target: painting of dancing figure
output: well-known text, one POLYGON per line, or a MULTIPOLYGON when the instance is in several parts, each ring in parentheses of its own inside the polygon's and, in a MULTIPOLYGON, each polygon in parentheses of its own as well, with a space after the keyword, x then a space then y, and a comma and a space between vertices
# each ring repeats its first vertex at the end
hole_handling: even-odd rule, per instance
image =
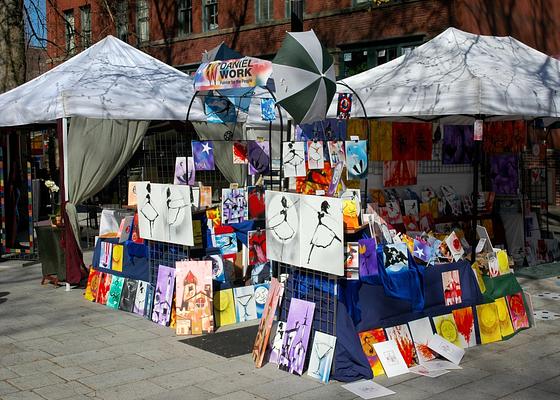
POLYGON ((295 265, 299 265, 300 259, 299 245, 300 215, 300 196, 284 192, 266 191, 265 199, 266 207, 266 254, 268 259, 295 265))

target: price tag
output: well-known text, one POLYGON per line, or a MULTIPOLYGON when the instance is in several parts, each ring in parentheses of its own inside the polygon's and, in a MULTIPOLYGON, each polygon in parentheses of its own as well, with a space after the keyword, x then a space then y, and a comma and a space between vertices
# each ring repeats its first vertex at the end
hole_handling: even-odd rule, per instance
POLYGON ((474 125, 474 140, 477 141, 482 141, 483 139, 483 121, 481 120, 475 120, 474 125))
POLYGON ((324 196, 325 195, 325 191, 323 190, 316 190, 316 195, 320 196, 324 196))
POLYGON ((359 136, 352 135, 351 137, 350 137, 352 141, 358 141, 360 140, 359 136))

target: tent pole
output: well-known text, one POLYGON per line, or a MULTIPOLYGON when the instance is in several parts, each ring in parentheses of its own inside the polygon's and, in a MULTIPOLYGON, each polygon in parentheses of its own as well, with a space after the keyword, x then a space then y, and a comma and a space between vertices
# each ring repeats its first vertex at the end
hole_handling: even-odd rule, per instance
MULTIPOLYGON (((473 167, 473 212, 472 221, 471 244, 471 263, 474 263, 476 260, 476 249, 477 243, 476 239, 477 235, 476 231, 478 216, 478 208, 479 186, 479 174, 481 151, 481 147, 482 141, 476 140, 474 142, 473 167)), ((484 118, 479 115, 476 119, 484 120, 484 118)))
POLYGON ((66 203, 69 199, 68 192, 68 172, 67 174, 68 168, 68 120, 64 117, 62 120, 62 138, 63 160, 63 179, 64 185, 63 199, 66 203))

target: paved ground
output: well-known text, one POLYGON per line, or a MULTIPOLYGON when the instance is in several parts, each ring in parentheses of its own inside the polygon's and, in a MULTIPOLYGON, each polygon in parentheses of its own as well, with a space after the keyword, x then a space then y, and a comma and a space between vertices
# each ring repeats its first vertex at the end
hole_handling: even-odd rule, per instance
MULTIPOLYGON (((306 377, 297 377, 267 365, 261 369, 254 369, 250 355, 226 359, 181 343, 171 329, 159 326, 133 315, 84 301, 79 290, 68 291, 40 285, 40 265, 22 268, 20 262, 0 263, 0 399, 138 399, 142 398, 195 400, 200 399, 333 399, 342 400, 356 398, 335 382, 326 386, 306 377)), ((395 378, 374 380, 398 393, 390 399, 560 399, 560 320, 544 322, 539 320, 536 328, 523 332, 509 341, 477 347, 468 351, 462 363, 463 369, 434 379, 409 374, 395 378)), ((521 282, 533 294, 544 290, 560 292, 560 279, 521 282)), ((535 308, 560 312, 560 301, 535 299, 535 308)))

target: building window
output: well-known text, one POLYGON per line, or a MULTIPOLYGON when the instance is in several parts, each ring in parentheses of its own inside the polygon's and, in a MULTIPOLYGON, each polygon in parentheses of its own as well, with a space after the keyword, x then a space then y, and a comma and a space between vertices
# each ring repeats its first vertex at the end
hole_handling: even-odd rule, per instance
POLYGON ((149 9, 148 0, 137 0, 136 18, 137 20, 137 37, 139 43, 145 42, 149 40, 149 9))
POLYGON ((128 39, 128 0, 119 0, 116 5, 116 29, 117 37, 121 40, 126 42, 128 39))
POLYGON ((91 20, 90 5, 85 5, 87 6, 80 7, 81 27, 81 35, 82 45, 84 49, 90 47, 92 42, 91 33, 91 20))
POLYGON ((273 0, 256 0, 256 22, 263 22, 271 20, 273 17, 273 0))
POLYGON ((75 26, 74 13, 73 9, 64 11, 65 27, 65 42, 66 50, 67 54, 74 54, 75 50, 75 26))
POLYGON ((185 36, 192 33, 192 0, 178 0, 178 36, 185 36))
MULTIPOLYGON (((290 17, 291 19, 292 5, 292 1, 294 0, 285 0, 285 17, 289 19, 290 17)), ((305 13, 305 1, 303 0, 300 1, 303 3, 303 9, 305 13)))
POLYGON ((204 27, 206 31, 214 30, 218 29, 218 0, 204 0, 204 27))

